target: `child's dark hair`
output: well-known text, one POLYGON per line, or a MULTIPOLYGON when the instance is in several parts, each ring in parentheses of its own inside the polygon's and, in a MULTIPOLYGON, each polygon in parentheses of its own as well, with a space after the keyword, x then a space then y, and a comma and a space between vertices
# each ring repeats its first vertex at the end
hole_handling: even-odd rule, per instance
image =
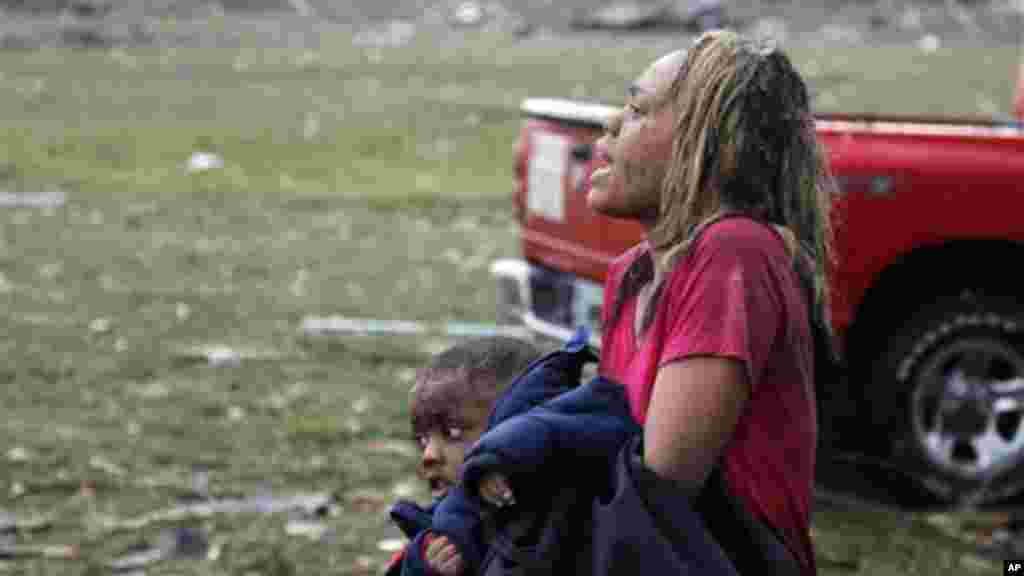
POLYGON ((527 341, 511 337, 495 336, 477 338, 459 343, 436 355, 417 373, 415 385, 411 391, 412 401, 411 417, 414 430, 427 428, 441 420, 445 419, 453 406, 470 401, 492 404, 505 388, 533 362, 541 356, 542 350, 527 341), (444 378, 449 383, 440 390, 422 384, 444 378))

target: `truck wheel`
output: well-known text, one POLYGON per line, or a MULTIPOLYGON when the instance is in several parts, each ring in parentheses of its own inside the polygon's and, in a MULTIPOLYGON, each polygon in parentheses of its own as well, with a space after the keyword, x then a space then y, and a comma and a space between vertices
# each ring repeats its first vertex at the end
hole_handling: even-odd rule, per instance
POLYGON ((906 326, 902 336, 894 337, 874 379, 876 394, 885 390, 884 383, 895 381, 899 402, 875 397, 874 410, 885 418, 883 433, 895 439, 891 451, 896 460, 908 464, 927 490, 946 503, 983 504, 1007 498, 1024 485, 1020 473, 1024 471, 1024 351, 1022 340, 1024 309, 1009 298, 998 298, 968 291, 956 297, 946 298, 918 314, 906 326))

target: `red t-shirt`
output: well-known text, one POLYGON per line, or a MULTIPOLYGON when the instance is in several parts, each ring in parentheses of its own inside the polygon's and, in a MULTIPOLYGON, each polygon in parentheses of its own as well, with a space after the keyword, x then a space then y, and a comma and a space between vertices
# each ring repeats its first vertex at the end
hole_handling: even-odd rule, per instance
POLYGON ((724 474, 731 491, 782 533, 784 540, 809 574, 817 573, 809 530, 817 432, 813 376, 813 346, 804 294, 782 238, 767 226, 747 218, 733 217, 711 224, 666 278, 654 319, 639 346, 634 343, 635 296, 625 302, 615 325, 608 325, 612 304, 625 271, 634 260, 648 249, 644 242, 613 261, 605 283, 600 373, 625 384, 634 416, 644 424, 658 367, 696 354, 736 358, 745 364, 752 392, 724 454, 724 474))

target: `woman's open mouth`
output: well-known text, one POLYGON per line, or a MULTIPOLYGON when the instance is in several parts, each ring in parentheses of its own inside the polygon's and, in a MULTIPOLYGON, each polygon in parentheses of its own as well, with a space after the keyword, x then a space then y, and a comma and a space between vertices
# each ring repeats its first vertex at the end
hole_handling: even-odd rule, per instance
POLYGON ((612 169, 611 165, 606 165, 593 171, 590 175, 590 185, 593 187, 602 183, 606 180, 612 169))

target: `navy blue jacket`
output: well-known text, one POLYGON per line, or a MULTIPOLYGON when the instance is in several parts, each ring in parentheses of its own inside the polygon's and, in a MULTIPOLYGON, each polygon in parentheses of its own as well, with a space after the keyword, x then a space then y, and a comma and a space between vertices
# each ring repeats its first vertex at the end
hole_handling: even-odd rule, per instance
POLYGON ((598 359, 587 343, 588 333, 581 328, 564 347, 532 363, 497 399, 484 434, 466 455, 460 484, 425 510, 406 500, 395 503, 389 515, 412 540, 403 559, 400 573, 405 576, 430 574, 421 555, 422 541, 427 531, 446 536, 456 544, 464 561, 467 574, 476 574, 487 550, 483 524, 488 513, 476 492, 480 479, 488 472, 501 472, 509 479, 518 503, 508 511, 497 511, 495 520, 499 525, 508 518, 502 514, 520 514, 527 510, 544 511, 557 482, 591 482, 595 477, 610 482, 608 472, 620 447, 641 430, 630 415, 628 403, 621 385, 600 377, 580 386, 583 365, 598 359))

